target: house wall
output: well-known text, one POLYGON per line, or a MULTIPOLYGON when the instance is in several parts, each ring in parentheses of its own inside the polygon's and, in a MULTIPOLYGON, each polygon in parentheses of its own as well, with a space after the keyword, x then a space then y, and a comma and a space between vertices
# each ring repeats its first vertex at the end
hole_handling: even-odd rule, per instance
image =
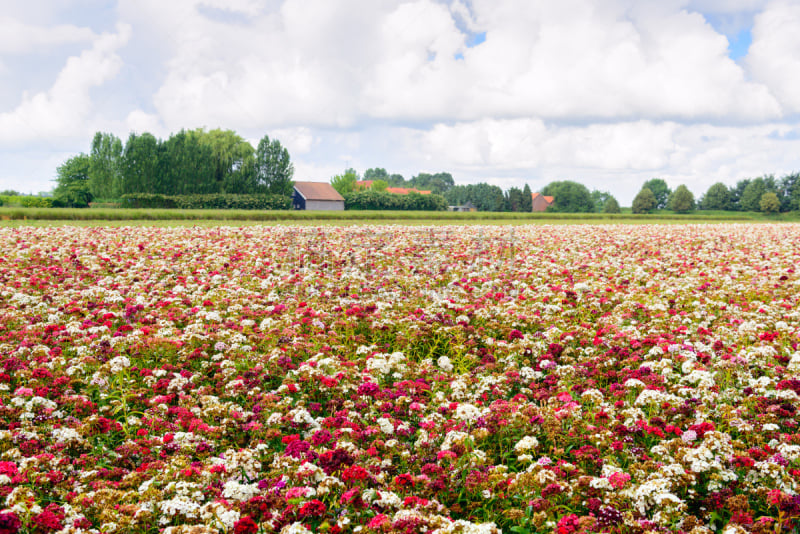
POLYGON ((298 210, 302 210, 306 209, 306 202, 302 195, 301 195, 294 189, 292 199, 293 209, 298 210))
POLYGON ((549 205, 541 194, 532 200, 532 212, 544 212, 549 205))
POLYGON ((331 201, 309 200, 305 200, 305 210, 316 210, 339 211, 344 211, 344 201, 331 201))

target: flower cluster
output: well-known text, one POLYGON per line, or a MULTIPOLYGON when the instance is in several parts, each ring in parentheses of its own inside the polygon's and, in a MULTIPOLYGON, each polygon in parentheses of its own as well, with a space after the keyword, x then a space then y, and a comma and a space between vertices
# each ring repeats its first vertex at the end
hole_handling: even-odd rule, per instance
POLYGON ((800 527, 800 259, 800 226, 790 225, 640 226, 421 227, 71 228, 0 228, 0 533, 308 533, 684 532, 693 534, 790 531, 800 527))

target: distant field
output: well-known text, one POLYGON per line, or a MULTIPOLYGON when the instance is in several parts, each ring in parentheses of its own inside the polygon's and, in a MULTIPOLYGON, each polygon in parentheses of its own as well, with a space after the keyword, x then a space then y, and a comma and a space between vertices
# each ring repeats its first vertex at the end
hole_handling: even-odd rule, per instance
POLYGON ((312 224, 342 225, 377 222, 384 224, 613 224, 671 224, 733 222, 775 222, 800 220, 800 214, 794 212, 771 216, 750 212, 698 212, 682 215, 666 212, 644 215, 625 213, 612 215, 606 214, 512 213, 485 212, 469 213, 447 212, 359 211, 331 212, 319 211, 255 211, 233 210, 78 209, 0 207, 0 225, 6 226, 95 225, 125 226, 129 225, 168 226, 179 225, 245 225, 269 223, 312 224))

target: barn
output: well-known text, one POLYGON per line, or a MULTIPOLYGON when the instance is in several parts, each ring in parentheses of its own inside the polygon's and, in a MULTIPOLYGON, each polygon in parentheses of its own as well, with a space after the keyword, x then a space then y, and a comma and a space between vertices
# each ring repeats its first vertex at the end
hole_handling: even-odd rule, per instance
POLYGON ((345 209, 344 204, 344 199, 329 183, 311 182, 294 182, 293 203, 293 208, 297 210, 325 210, 342 211, 345 209))

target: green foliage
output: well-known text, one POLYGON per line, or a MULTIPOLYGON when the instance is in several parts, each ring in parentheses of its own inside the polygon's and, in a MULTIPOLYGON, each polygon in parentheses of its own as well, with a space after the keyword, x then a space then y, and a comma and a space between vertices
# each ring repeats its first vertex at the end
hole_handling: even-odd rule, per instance
POLYGON ((358 175, 354 169, 351 168, 346 170, 343 174, 332 177, 330 182, 332 186, 337 192, 343 196, 356 190, 356 183, 359 179, 358 175))
POLYGON ((470 201, 480 211, 486 211, 497 212, 504 211, 505 207, 505 197, 501 188, 497 186, 490 185, 485 183, 478 184, 458 185, 453 187, 447 191, 444 195, 448 205, 463 205, 470 201))
POLYGON ((608 214, 620 214, 620 207, 617 200, 613 196, 609 196, 604 205, 602 212, 608 214))
POLYGON ((703 197, 699 207, 704 210, 728 210, 732 209, 731 192, 725 184, 718 182, 711 186, 703 197))
POLYGON ((505 211, 518 212, 524 211, 523 206, 524 199, 522 190, 518 188, 512 187, 506 192, 505 199, 505 211))
POLYGON ((670 189, 664 180, 659 178, 654 178, 643 183, 642 189, 646 188, 650 189, 654 196, 656 203, 654 207, 656 209, 663 209, 667 207, 671 191, 670 189))
POLYGON ((451 189, 455 185, 454 180, 451 174, 446 172, 440 172, 435 174, 421 173, 407 181, 407 186, 416 188, 419 190, 428 190, 440 195, 444 194, 451 189))
POLYGON ((772 192, 767 192, 762 195, 759 203, 760 211, 764 213, 768 213, 772 214, 780 212, 781 204, 777 195, 772 192))
POLYGON ((749 183, 743 192, 740 201, 740 206, 743 211, 760 211, 760 202, 761 198, 767 191, 763 178, 757 178, 749 182, 749 183))
POLYGON ((651 189, 644 187, 637 195, 634 199, 632 206, 632 212, 635 214, 644 214, 649 213, 656 207, 656 199, 651 189))
POLYGON ((444 197, 435 194, 423 195, 413 192, 406 195, 395 194, 371 190, 350 192, 344 194, 346 210, 403 210, 426 211, 442 211, 447 209, 447 203, 444 197))
POLYGON ((378 179, 373 181, 370 188, 372 190, 380 192, 386 191, 386 190, 389 186, 387 180, 378 179))
POLYGON ((782 207, 782 211, 795 211, 800 210, 800 173, 793 173, 785 176, 781 181, 781 187, 784 193, 782 207))
POLYGON ((554 196, 554 202, 546 209, 550 212, 563 213, 590 213, 595 211, 595 206, 590 192, 584 185, 573 181, 566 180, 562 181, 551 182, 542 190, 542 194, 546 196, 554 196))
POLYGON ((682 183, 670 196, 668 204, 668 208, 678 213, 687 213, 695 208, 695 203, 694 197, 690 190, 684 185, 682 183))
POLYGON ((385 168, 370 168, 365 171, 363 175, 363 180, 383 180, 388 182, 389 178, 389 175, 385 168))
POLYGON ((183 195, 172 196, 157 194, 141 193, 139 194, 127 194, 122 197, 124 207, 128 208, 169 209, 205 209, 268 210, 287 210, 291 208, 291 197, 279 195, 247 195, 225 194, 183 195))
POLYGON ((123 151, 123 145, 119 138, 110 133, 97 132, 94 137, 91 148, 89 170, 89 185, 90 191, 95 198, 116 198, 121 194, 122 188, 121 162, 123 151))
POLYGON ((525 212, 532 212, 532 192, 529 185, 526 183, 522 191, 522 203, 520 211, 525 212))
POLYGON ((87 207, 93 197, 90 191, 89 184, 89 173, 90 157, 85 154, 81 154, 69 159, 57 169, 56 187, 54 193, 54 205, 69 207, 87 207))
POLYGON ((271 142, 266 134, 259 142, 255 157, 256 191, 269 194, 291 196, 293 189, 293 179, 294 169, 287 149, 281 146, 280 142, 274 138, 271 142))
MULTIPOLYGON (((18 195, 20 194, 10 195, 0 193, 0 206, 16 206, 36 208, 49 208, 53 206, 53 198, 47 197, 27 195, 18 195)), ((17 191, 11 191, 15 193, 17 191)))
POLYGON ((594 211, 600 214, 604 210, 606 203, 612 196, 609 192, 597 190, 592 190, 591 195, 594 205, 594 211))

